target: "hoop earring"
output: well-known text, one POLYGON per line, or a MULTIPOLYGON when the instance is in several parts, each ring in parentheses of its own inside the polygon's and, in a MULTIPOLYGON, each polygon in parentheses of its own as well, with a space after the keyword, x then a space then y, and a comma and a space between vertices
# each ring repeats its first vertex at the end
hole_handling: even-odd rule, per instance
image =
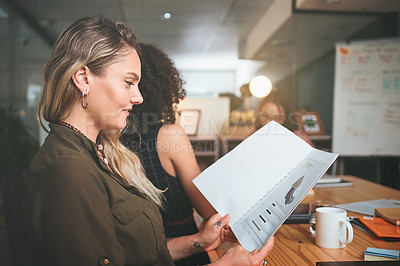
POLYGON ((86 90, 82 90, 81 101, 81 105, 84 110, 86 110, 88 106, 88 99, 87 95, 86 90))

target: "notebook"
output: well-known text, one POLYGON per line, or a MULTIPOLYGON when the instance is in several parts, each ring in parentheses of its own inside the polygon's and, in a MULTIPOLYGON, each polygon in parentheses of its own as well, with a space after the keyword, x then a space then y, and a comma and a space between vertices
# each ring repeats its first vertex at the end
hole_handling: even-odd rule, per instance
POLYGON ((353 183, 350 181, 348 181, 340 179, 339 181, 329 182, 325 181, 320 183, 321 182, 317 182, 317 185, 316 183, 315 188, 323 188, 340 187, 348 187, 353 186, 353 183))
POLYGON ((400 238, 400 228, 392 224, 381 218, 376 217, 362 216, 358 216, 358 219, 373 232, 378 236, 384 238, 400 238))
POLYGON ((400 226, 400 207, 396 208, 375 208, 375 215, 380 217, 397 226, 400 226))

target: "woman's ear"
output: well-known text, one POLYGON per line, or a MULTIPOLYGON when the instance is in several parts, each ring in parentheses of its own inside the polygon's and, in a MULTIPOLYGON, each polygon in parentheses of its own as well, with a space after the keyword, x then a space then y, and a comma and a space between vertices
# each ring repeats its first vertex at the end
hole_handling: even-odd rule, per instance
POLYGON ((81 93, 84 91, 86 92, 86 95, 89 91, 89 77, 88 79, 89 74, 89 70, 87 66, 84 66, 79 69, 73 74, 72 79, 76 87, 79 89, 81 93))

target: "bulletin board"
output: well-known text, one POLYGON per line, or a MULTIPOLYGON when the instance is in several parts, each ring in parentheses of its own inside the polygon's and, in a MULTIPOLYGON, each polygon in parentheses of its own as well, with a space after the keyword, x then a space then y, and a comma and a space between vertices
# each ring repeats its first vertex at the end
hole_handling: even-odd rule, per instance
POLYGON ((332 150, 342 155, 355 156, 400 156, 400 39, 384 40, 358 41, 347 43, 337 43, 336 48, 334 100, 332 150))

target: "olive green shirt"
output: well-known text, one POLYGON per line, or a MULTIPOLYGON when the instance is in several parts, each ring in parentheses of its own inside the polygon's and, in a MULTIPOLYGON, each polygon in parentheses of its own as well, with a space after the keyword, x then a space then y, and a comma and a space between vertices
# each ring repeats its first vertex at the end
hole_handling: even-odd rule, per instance
POLYGON ((51 131, 43 145, 32 161, 30 167, 23 173, 21 185, 22 206, 25 226, 32 244, 44 265, 161 265, 174 265, 167 248, 161 215, 156 204, 149 200, 124 180, 115 176, 107 167, 99 157, 93 143, 83 135, 67 127, 57 124, 50 124, 51 131))

